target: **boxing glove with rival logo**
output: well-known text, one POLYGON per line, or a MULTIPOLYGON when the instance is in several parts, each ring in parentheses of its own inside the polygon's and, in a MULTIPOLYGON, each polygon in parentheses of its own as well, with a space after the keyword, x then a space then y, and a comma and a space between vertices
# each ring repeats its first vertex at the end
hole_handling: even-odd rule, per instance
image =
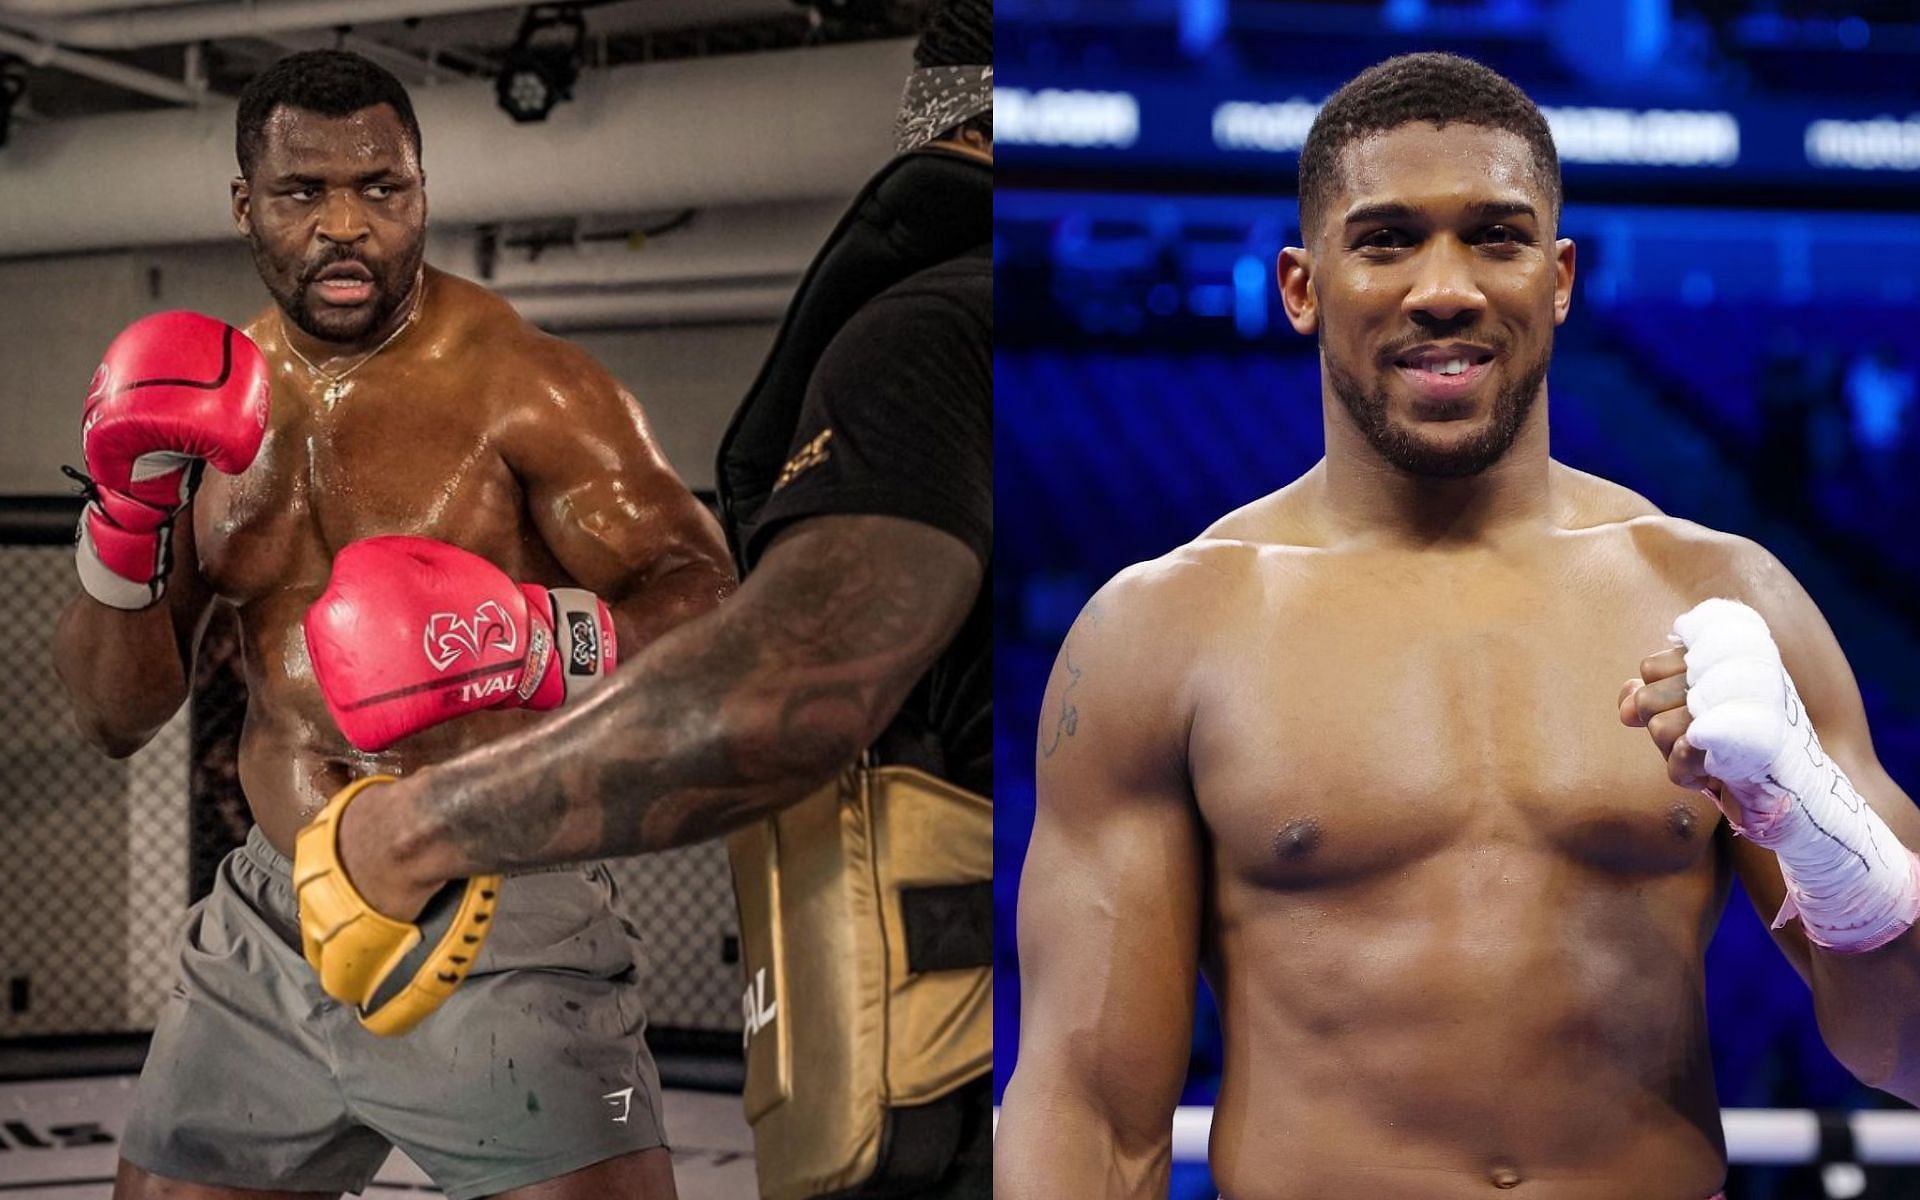
POLYGON ((613 669, 618 655, 610 609, 589 590, 517 584, 489 561, 457 547, 428 538, 394 535, 355 541, 336 556, 328 586, 304 617, 304 631, 315 675, 330 713, 349 742, 363 751, 379 751, 406 736, 449 719, 486 708, 552 709, 587 692, 613 669))
POLYGON ((189 502, 207 463, 226 474, 239 474, 253 462, 264 438, 269 408, 269 378, 265 358, 247 335, 217 320, 190 311, 158 313, 135 322, 113 340, 94 376, 83 416, 82 439, 89 496, 79 529, 77 562, 82 586, 96 600, 119 609, 143 609, 158 601, 165 590, 172 523, 189 502))

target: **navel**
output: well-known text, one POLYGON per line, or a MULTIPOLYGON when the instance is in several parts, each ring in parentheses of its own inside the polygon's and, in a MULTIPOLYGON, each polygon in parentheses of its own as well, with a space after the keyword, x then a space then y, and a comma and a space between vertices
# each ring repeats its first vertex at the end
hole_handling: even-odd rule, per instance
POLYGON ((1524 1179, 1518 1170, 1508 1163, 1497 1161, 1488 1167, 1488 1178, 1494 1187, 1505 1190, 1517 1187, 1524 1179))

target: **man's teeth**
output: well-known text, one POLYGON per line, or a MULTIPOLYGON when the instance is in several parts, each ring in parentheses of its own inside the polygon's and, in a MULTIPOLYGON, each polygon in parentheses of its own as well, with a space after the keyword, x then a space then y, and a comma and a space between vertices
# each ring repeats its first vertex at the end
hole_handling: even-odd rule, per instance
POLYGON ((1443 361, 1432 361, 1422 364, 1421 369, 1433 373, 1444 375, 1457 375, 1462 373, 1466 370, 1468 365, 1464 359, 1456 358, 1443 361))

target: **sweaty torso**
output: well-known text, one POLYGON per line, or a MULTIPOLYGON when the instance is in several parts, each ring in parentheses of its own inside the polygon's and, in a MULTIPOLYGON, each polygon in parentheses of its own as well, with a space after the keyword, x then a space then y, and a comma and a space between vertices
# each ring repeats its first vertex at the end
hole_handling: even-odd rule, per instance
POLYGON ((1212 872, 1202 957, 1222 1009, 1227 1064, 1211 1142, 1215 1177, 1230 1200, 1360 1195, 1705 1198, 1721 1184, 1723 1158, 1703 1006, 1703 952, 1725 898, 1729 869, 1713 802, 1670 785, 1648 736, 1616 719, 1618 687, 1664 641, 1673 617, 1701 598, 1683 532, 1618 490, 1567 472, 1561 527, 1494 548, 1405 550, 1265 541, 1259 529, 1286 529, 1285 506, 1242 518, 1209 550, 1226 600, 1194 665, 1189 767, 1212 872))
POLYGON ((458 279, 429 271, 426 299, 415 325, 348 377, 337 401, 327 403, 324 382, 290 353, 278 313, 271 310, 246 328, 272 364, 271 415, 261 452, 246 472, 233 478, 210 472, 193 505, 199 567, 218 597, 238 611, 249 702, 239 758, 240 780, 255 819, 274 846, 290 855, 295 832, 353 777, 408 771, 501 735, 533 717, 524 711, 478 713, 422 732, 377 755, 358 752, 336 730, 316 685, 300 622, 325 586, 335 552, 357 539, 388 533, 436 538, 485 557, 516 578, 555 586, 573 583, 536 532, 521 485, 500 446, 534 386, 524 351, 535 334, 498 298, 458 279))

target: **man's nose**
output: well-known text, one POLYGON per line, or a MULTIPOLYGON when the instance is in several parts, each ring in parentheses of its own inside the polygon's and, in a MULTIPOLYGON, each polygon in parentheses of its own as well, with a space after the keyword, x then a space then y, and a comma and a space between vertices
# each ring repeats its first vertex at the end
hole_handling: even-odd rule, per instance
POLYGON ((364 210, 356 194, 349 190, 342 189, 329 192, 322 206, 318 234, 322 239, 339 244, 352 244, 365 240, 369 233, 364 210))
POLYGON ((1416 275, 1403 302, 1403 309, 1411 320, 1424 326, 1457 323, 1474 318, 1484 310, 1487 301, 1476 280, 1471 247, 1444 237, 1431 244, 1419 258, 1416 275))

